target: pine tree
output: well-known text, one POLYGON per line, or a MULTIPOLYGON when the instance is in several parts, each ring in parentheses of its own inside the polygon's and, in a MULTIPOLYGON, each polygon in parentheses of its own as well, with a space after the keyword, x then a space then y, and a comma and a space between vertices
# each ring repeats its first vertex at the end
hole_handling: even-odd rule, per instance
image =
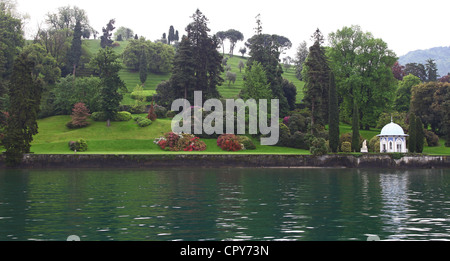
POLYGON ((221 74, 225 71, 222 66, 222 55, 217 50, 219 43, 218 39, 214 35, 213 37, 209 36, 210 29, 207 27, 208 19, 197 9, 192 17, 194 21, 187 26, 186 30, 188 39, 190 40, 192 52, 192 56, 194 63, 194 73, 195 81, 194 85, 195 91, 202 91, 203 96, 203 100, 220 97, 217 86, 221 85, 224 81, 221 74))
POLYGON ((312 37, 315 41, 309 52, 308 58, 304 64, 305 70, 305 80, 304 93, 305 95, 304 100, 311 112, 311 125, 313 128, 316 124, 323 125, 328 122, 328 112, 329 78, 329 72, 330 70, 324 49, 321 45, 323 42, 323 37, 318 29, 312 37))
POLYGON ((33 79, 32 73, 35 65, 26 53, 21 53, 14 63, 10 85, 9 93, 10 99, 9 115, 7 123, 5 140, 4 141, 4 146, 6 150, 6 161, 8 165, 15 166, 21 163, 23 154, 30 152, 31 144, 34 135, 38 134, 37 116, 39 112, 42 91, 43 85, 41 79, 33 79))
POLYGON ((424 144, 424 126, 420 118, 418 117, 415 118, 416 136, 416 151, 417 153, 421 153, 423 152, 424 144))
POLYGON ((417 131, 416 123, 416 119, 415 115, 411 113, 410 115, 409 122, 409 137, 408 141, 409 141, 408 145, 408 149, 410 153, 412 153, 416 152, 416 129, 417 131))
POLYGON ((187 37, 183 37, 179 45, 178 50, 174 58, 171 80, 172 89, 175 95, 175 99, 179 98, 183 98, 188 100, 193 104, 194 97, 195 75, 195 62, 193 58, 193 49, 191 45, 191 41, 187 37))
POLYGON ((329 145, 332 152, 338 152, 339 140, 340 133, 339 126, 339 113, 338 100, 335 81, 335 77, 333 72, 330 73, 329 96, 329 145))
POLYGON ((359 130, 360 126, 359 121, 359 110, 357 105, 356 102, 354 104, 352 122, 352 151, 355 152, 360 152, 360 135, 359 130))
POLYGON ((82 34, 82 30, 80 21, 77 21, 74 31, 71 48, 70 47, 69 58, 69 64, 73 69, 73 76, 75 77, 76 73, 76 69, 79 65, 82 53, 82 39, 81 41, 82 34))
POLYGON ((123 97, 119 90, 119 89, 126 90, 126 86, 119 76, 118 73, 122 67, 122 63, 119 61, 119 57, 109 46, 104 49, 100 49, 95 57, 92 58, 91 62, 91 66, 95 68, 99 71, 101 82, 100 94, 101 98, 101 106, 102 110, 105 114, 107 119, 107 125, 109 128, 111 119, 113 119, 117 112, 119 108, 120 103, 123 97))

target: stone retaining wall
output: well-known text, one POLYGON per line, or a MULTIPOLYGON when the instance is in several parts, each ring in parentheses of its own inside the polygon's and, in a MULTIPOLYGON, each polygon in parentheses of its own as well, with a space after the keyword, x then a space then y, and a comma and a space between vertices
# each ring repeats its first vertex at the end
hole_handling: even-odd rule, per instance
MULTIPOLYGON (((23 164, 19 167, 26 168, 144 168, 167 167, 205 167, 209 168, 228 167, 315 167, 342 168, 450 168, 450 156, 406 156, 400 157, 396 155, 326 155, 322 156, 302 155, 242 155, 244 154, 226 155, 172 154, 162 155, 96 155, 80 154, 54 155, 30 154, 24 156, 23 164)), ((5 169, 4 156, 0 156, 0 167, 5 169)))

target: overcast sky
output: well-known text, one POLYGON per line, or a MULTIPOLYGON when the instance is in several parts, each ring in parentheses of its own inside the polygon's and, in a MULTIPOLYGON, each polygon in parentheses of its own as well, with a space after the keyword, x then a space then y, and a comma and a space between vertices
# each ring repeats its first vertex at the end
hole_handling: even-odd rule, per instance
MULTIPOLYGON (((91 24, 99 33, 112 17, 116 19, 116 28, 123 26, 131 28, 137 34, 151 40, 159 39, 165 31, 167 34, 171 24, 182 36, 185 32, 185 27, 192 21, 191 17, 198 7, 209 20, 209 27, 213 33, 230 29, 237 29, 244 34, 245 39, 250 38, 254 33, 256 15, 261 14, 263 33, 283 35, 289 38, 294 46, 287 54, 294 58, 295 50, 304 39, 310 45, 310 37, 318 27, 325 36, 345 26, 360 25, 363 31, 371 32, 375 37, 383 39, 394 52, 399 56, 403 55, 410 51, 450 45, 450 33, 448 33, 450 0, 405 1, 393 0, 375 0, 371 1, 353 0, 273 0, 269 1, 265 0, 254 1, 246 0, 196 0, 192 1, 172 0, 126 0, 122 1, 84 0, 71 1, 67 0, 17 0, 19 13, 26 13, 31 15, 26 27, 27 34, 31 35, 36 32, 37 25, 43 23, 45 19, 45 14, 57 12, 58 7, 70 5, 75 5, 87 12, 91 24)), ((236 47, 235 52, 240 48, 236 47)))

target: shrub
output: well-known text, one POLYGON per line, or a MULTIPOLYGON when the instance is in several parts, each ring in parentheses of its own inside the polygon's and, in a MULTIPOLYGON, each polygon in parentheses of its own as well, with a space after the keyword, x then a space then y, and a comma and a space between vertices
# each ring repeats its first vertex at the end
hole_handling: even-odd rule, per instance
POLYGON ((95 112, 91 114, 91 119, 95 121, 107 121, 106 116, 104 112, 95 112))
POLYGON ((239 151, 243 149, 243 147, 239 140, 239 139, 236 135, 232 134, 223 134, 219 136, 217 140, 217 144, 222 150, 229 151, 239 151))
POLYGON ((153 97, 156 93, 156 91, 152 90, 145 90, 141 91, 133 91, 130 96, 131 96, 132 99, 137 100, 142 100, 148 102, 152 101, 153 99, 153 97))
POLYGON ((290 134, 291 134, 290 130, 285 124, 281 123, 279 125, 280 130, 279 136, 279 140, 277 144, 277 146, 286 146, 286 147, 290 146, 290 134))
POLYGON ((425 130, 425 136, 428 146, 431 147, 439 146, 439 138, 434 132, 427 130, 425 130))
MULTIPOLYGON (((122 111, 123 112, 118 112, 112 120, 113 121, 128 121, 132 119, 132 116, 130 112, 122 111)), ((91 114, 91 118, 92 120, 101 122, 104 121, 108 121, 104 112, 95 112, 91 114)))
POLYGON ((380 152, 380 138, 376 136, 374 136, 374 137, 370 139, 368 146, 369 151, 372 152, 380 152))
MULTIPOLYGON (((347 133, 345 133, 340 136, 339 145, 340 143, 341 151, 345 152, 342 149, 342 144, 345 142, 349 142, 351 145, 353 133, 351 132, 347 133)), ((362 144, 364 140, 362 136, 360 134, 360 142, 358 143, 362 144)))
POLYGON ((256 148, 255 144, 253 142, 249 137, 245 136, 238 136, 238 138, 239 142, 243 145, 246 150, 255 150, 256 148))
POLYGON ((351 152, 351 142, 348 142, 346 141, 342 143, 341 146, 341 151, 347 153, 351 152))
POLYGON ((132 118, 132 114, 130 112, 123 111, 116 113, 116 114, 113 120, 114 121, 130 121, 132 118))
POLYGON ((202 151, 206 150, 206 144, 197 137, 193 135, 189 134, 181 134, 181 135, 171 132, 166 133, 164 137, 161 137, 154 140, 154 143, 158 145, 161 149, 169 151, 202 151))
POLYGON ((154 113, 156 114, 157 118, 163 119, 161 118, 166 118, 167 110, 165 107, 157 105, 155 105, 154 108, 154 113))
POLYGON ((173 118, 178 114, 176 112, 172 111, 167 111, 166 116, 168 118, 173 118))
POLYGON ((328 150, 328 148, 326 144, 326 140, 322 138, 314 138, 312 141, 310 151, 312 155, 318 156, 322 155, 327 154, 328 150))
POLYGON ((157 116, 155 112, 155 106, 152 104, 154 103, 152 103, 149 110, 147 117, 147 119, 151 119, 149 120, 154 121, 157 119, 157 116))
POLYGON ((70 141, 68 145, 69 145, 70 150, 79 152, 83 152, 88 150, 88 146, 86 140, 82 139, 80 139, 76 141, 70 141))
POLYGON ((146 127, 151 125, 152 123, 152 121, 148 119, 144 118, 141 120, 137 121, 138 126, 141 127, 146 127))
POLYGON ((305 149, 309 150, 310 148, 310 141, 309 136, 306 135, 308 134, 305 134, 299 131, 296 131, 291 137, 290 147, 301 149, 305 149))
POLYGON ((286 124, 290 130, 291 134, 294 134, 296 131, 305 132, 307 131, 307 127, 308 125, 307 120, 303 115, 299 114, 295 114, 291 116, 290 116, 288 120, 288 124, 286 124))

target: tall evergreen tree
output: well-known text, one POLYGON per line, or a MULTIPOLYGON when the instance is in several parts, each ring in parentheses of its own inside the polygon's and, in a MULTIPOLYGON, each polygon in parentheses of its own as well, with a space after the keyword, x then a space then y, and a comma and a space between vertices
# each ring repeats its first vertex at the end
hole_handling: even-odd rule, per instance
POLYGON ((306 82, 304 88, 304 93, 305 95, 304 100, 311 112, 311 125, 313 128, 316 124, 325 125, 328 121, 328 114, 329 76, 330 67, 329 69, 327 58, 325 54, 325 50, 321 45, 323 42, 323 37, 319 29, 317 29, 313 36, 314 44, 311 46, 307 60, 304 64, 305 74, 304 78, 306 82))
POLYGON ((6 130, 6 136, 4 142, 4 146, 6 150, 6 161, 8 165, 14 166, 20 164, 24 153, 29 153, 33 136, 38 133, 37 117, 39 112, 41 96, 43 87, 42 81, 38 78, 34 78, 32 73, 35 65, 32 59, 29 58, 27 53, 24 52, 19 55, 15 61, 12 73, 9 92, 10 100, 9 115, 6 130))
POLYGON ((204 100, 212 98, 219 98, 220 96, 217 86, 221 85, 224 81, 221 74, 225 71, 222 66, 222 55, 217 50, 220 41, 214 36, 209 35, 210 30, 207 25, 209 21, 198 8, 192 17, 194 21, 186 27, 187 36, 191 43, 192 54, 195 64, 194 68, 195 84, 195 91, 202 91, 203 97, 204 100))
POLYGON ((280 115, 287 115, 289 111, 289 104, 284 94, 282 86, 282 79, 283 70, 280 61, 279 44, 276 36, 270 35, 262 34, 262 25, 259 14, 257 17, 257 23, 256 34, 251 38, 250 38, 246 44, 250 51, 250 57, 247 64, 251 67, 254 62, 259 62, 263 67, 272 91, 273 96, 272 99, 278 99, 280 106, 280 115))
POLYGON ((168 40, 168 44, 170 44, 175 41, 175 31, 173 26, 171 25, 169 29, 168 39, 166 40, 168 40))
POLYGON ((76 69, 78 66, 81 58, 82 52, 82 39, 81 41, 82 35, 82 29, 80 21, 77 21, 74 31, 71 48, 68 54, 69 61, 69 65, 72 67, 73 71, 73 75, 75 78, 76 74, 76 69))
POLYGON ((119 57, 109 46, 104 49, 100 49, 96 55, 91 61, 91 65, 99 71, 101 82, 101 107, 107 119, 107 125, 109 128, 111 119, 113 119, 117 112, 119 108, 120 103, 123 97, 119 90, 119 89, 126 90, 126 87, 123 81, 119 77, 118 73, 122 67, 122 63, 119 59, 119 57))
POLYGON ((419 117, 415 117, 416 137, 416 151, 417 153, 421 153, 423 152, 424 144, 424 136, 425 138, 424 131, 424 126, 420 118, 419 117))
POLYGON ((178 50, 174 58, 174 64, 170 83, 172 88, 175 95, 173 98, 183 98, 193 102, 194 98, 195 76, 195 61, 193 58, 193 49, 191 45, 191 41, 187 37, 183 37, 179 45, 178 50))
POLYGON ((332 152, 336 152, 338 151, 340 131, 339 128, 339 110, 337 93, 335 81, 335 77, 333 72, 330 72, 329 97, 329 145, 332 152))
POLYGON ((359 111, 357 103, 355 102, 354 104, 352 120, 352 151, 355 152, 360 152, 360 135, 359 130, 360 126, 359 119, 359 111))
POLYGON ((437 71, 438 71, 437 66, 434 60, 433 59, 429 59, 425 62, 427 62, 425 66, 427 75, 427 81, 429 82, 433 81, 437 81, 438 76, 437 71))
POLYGON ((143 86, 144 86, 145 83, 147 79, 147 74, 148 70, 147 61, 146 52, 143 50, 142 50, 140 58, 140 67, 139 65, 140 80, 143 86))
POLYGON ((416 116, 412 113, 411 112, 409 119, 409 137, 408 141, 409 141, 408 145, 408 149, 410 153, 412 153, 416 152, 416 129, 417 131, 416 122, 416 116))

